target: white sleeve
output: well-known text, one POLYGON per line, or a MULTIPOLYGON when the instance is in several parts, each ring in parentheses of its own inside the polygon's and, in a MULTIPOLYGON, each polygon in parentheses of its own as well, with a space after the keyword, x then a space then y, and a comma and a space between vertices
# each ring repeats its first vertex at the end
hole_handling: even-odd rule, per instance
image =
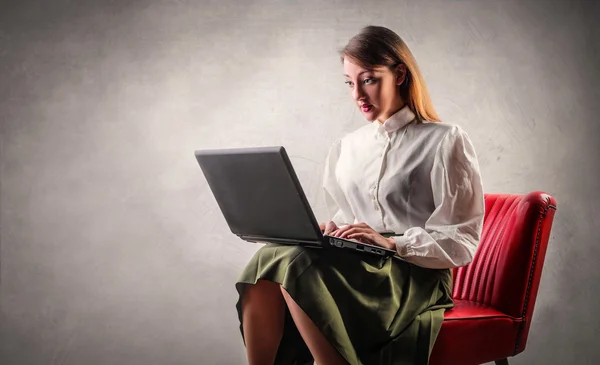
POLYGON ((342 190, 339 185, 336 175, 336 170, 341 151, 341 140, 339 140, 334 143, 330 149, 326 160, 323 181, 323 185, 328 213, 331 218, 330 220, 334 221, 338 227, 340 226, 354 223, 354 217, 349 204, 342 190))
POLYGON ((478 162, 474 148, 467 134, 459 126, 453 126, 443 138, 438 146, 430 175, 435 209, 423 227, 412 227, 405 231, 403 236, 395 236, 396 247, 400 257, 407 261, 423 267, 432 268, 448 268, 464 266, 471 262, 479 244, 483 223, 485 208, 484 195, 478 162))

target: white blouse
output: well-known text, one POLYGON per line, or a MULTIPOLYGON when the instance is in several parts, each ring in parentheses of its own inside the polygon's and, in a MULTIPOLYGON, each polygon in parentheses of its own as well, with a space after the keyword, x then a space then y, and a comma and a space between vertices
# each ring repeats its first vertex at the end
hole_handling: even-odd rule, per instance
POLYGON ((363 222, 379 232, 395 232, 396 249, 400 258, 419 266, 430 268, 449 268, 463 266, 471 262, 479 243, 484 217, 484 195, 478 162, 474 148, 467 134, 459 126, 444 123, 419 121, 409 107, 405 106, 382 124, 375 121, 350 133, 334 143, 328 154, 324 176, 324 187, 327 207, 333 221, 339 226, 347 224, 363 222))

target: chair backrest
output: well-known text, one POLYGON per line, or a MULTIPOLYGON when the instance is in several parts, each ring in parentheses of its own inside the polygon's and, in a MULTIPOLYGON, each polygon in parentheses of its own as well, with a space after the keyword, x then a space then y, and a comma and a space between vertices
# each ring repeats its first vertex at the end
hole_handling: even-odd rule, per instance
POLYGON ((549 237, 556 208, 556 202, 554 198, 542 192, 533 192, 525 195, 485 194, 485 215, 482 235, 480 244, 472 262, 468 265, 454 270, 453 298, 472 301, 490 306, 506 314, 523 320, 516 353, 524 349, 538 290, 549 237))

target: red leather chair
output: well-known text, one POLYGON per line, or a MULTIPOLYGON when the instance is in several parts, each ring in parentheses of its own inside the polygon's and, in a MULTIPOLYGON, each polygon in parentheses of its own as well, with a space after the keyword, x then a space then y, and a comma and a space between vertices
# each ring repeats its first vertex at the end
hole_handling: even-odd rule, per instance
POLYGON ((547 246, 556 207, 556 199, 540 191, 525 195, 512 195, 486 194, 485 199, 485 217, 480 245, 473 260, 469 265, 453 270, 454 279, 453 298, 456 306, 446 312, 444 321, 430 357, 430 365, 476 365, 494 361, 497 365, 508 364, 507 358, 522 352, 525 348, 541 276, 547 246))

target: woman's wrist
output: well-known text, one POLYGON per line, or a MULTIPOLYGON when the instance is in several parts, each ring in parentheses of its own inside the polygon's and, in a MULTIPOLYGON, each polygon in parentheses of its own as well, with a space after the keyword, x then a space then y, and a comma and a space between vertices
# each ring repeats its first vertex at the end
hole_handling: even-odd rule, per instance
POLYGON ((386 239, 388 243, 388 249, 392 250, 396 250, 396 243, 393 237, 388 237, 386 239))

